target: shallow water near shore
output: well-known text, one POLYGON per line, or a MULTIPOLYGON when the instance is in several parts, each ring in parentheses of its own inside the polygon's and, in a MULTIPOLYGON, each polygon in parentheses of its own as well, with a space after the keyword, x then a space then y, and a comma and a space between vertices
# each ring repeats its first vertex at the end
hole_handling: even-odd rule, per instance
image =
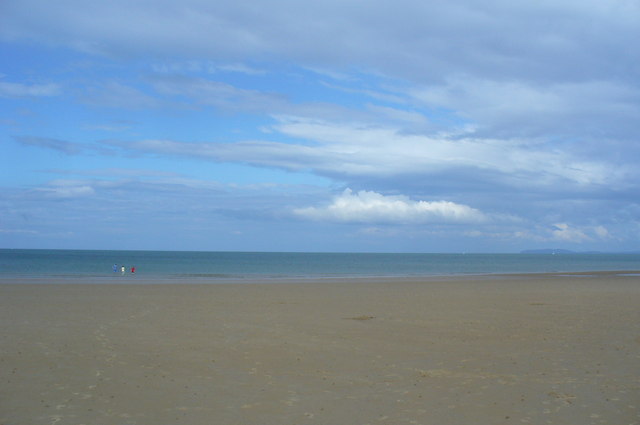
POLYGON ((524 273, 550 273, 640 269, 640 254, 502 254, 360 253, 298 253, 258 252, 113 251, 87 250, 24 250, 0 249, 0 278, 76 278, 93 279, 116 278, 122 276, 121 267, 125 267, 125 275, 132 277, 131 267, 135 267, 135 276, 142 282, 144 278, 201 281, 260 279, 372 277, 395 277, 524 273))

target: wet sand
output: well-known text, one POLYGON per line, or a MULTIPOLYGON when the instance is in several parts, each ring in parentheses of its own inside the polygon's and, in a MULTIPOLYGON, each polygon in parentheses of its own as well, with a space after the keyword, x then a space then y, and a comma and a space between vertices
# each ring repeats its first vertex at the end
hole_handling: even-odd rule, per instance
POLYGON ((119 284, 0 284, 0 425, 69 424, 105 425, 162 424, 282 425, 295 424, 457 424, 602 424, 623 425, 640 423, 640 275, 593 274, 411 279, 201 285, 191 284, 139 285, 119 284))

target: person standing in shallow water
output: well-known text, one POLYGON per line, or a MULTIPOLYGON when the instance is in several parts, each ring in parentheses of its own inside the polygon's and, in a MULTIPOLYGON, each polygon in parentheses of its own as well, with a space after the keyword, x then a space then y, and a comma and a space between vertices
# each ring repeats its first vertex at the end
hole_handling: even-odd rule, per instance
POLYGON ((114 264, 113 267, 113 272, 116 273, 117 271, 117 264, 114 264))
POLYGON ((135 273, 135 266, 132 266, 131 268, 131 272, 132 274, 135 273))
POLYGON ((124 275, 125 273, 125 266, 122 266, 121 269, 121 274, 124 275))

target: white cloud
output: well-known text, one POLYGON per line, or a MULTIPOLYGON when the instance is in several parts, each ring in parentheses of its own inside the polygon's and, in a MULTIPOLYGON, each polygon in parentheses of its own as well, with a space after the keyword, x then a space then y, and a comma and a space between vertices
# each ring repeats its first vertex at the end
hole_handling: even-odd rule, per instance
POLYGON ((578 227, 572 226, 566 223, 557 223, 553 225, 552 236, 553 239, 567 242, 581 243, 582 242, 588 242, 596 240, 603 240, 612 239, 613 237, 607 228, 601 225, 595 226, 586 226, 578 227))
POLYGON ((606 239, 611 238, 611 234, 609 233, 608 229, 603 226, 597 226, 594 228, 594 232, 599 238, 603 239, 606 239))
POLYGON ((427 135, 402 133, 396 128, 354 123, 345 124, 295 117, 280 117, 280 121, 274 128, 285 135, 318 142, 319 146, 312 147, 318 158, 325 156, 328 160, 318 164, 318 170, 355 176, 360 175, 375 175, 382 176, 412 174, 429 175, 435 173, 465 168, 504 174, 504 184, 543 186, 564 180, 580 184, 600 184, 614 180, 621 180, 626 170, 624 166, 614 170, 595 160, 584 159, 559 149, 550 150, 537 142, 524 139, 497 139, 445 134, 427 135))
POLYGON ((553 225, 555 229, 552 232, 553 238, 559 240, 567 242, 583 242, 591 240, 591 238, 585 234, 582 230, 570 227, 567 223, 558 223, 553 225))
POLYGON ((386 196, 372 191, 360 191, 356 193, 347 188, 343 193, 333 199, 332 203, 323 207, 311 207, 295 209, 294 213, 301 217, 314 220, 323 221, 363 223, 462 223, 481 222, 487 220, 486 216, 480 211, 465 205, 444 201, 415 201, 405 196, 386 196))
POLYGON ((37 191, 43 193, 45 197, 53 199, 72 199, 90 196, 95 194, 95 191, 93 187, 89 185, 75 183, 70 181, 58 181, 50 186, 37 189, 37 191))

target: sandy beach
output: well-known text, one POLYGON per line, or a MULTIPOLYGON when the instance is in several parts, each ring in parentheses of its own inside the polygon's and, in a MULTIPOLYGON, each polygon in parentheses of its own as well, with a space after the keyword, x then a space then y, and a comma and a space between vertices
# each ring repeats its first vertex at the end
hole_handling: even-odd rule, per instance
POLYGON ((3 282, 0 287, 0 425, 105 425, 220 424, 224 425, 365 424, 566 424, 602 424, 623 425, 640 423, 640 276, 630 273, 573 274, 414 279, 333 280, 279 283, 203 284, 45 284, 3 282))

